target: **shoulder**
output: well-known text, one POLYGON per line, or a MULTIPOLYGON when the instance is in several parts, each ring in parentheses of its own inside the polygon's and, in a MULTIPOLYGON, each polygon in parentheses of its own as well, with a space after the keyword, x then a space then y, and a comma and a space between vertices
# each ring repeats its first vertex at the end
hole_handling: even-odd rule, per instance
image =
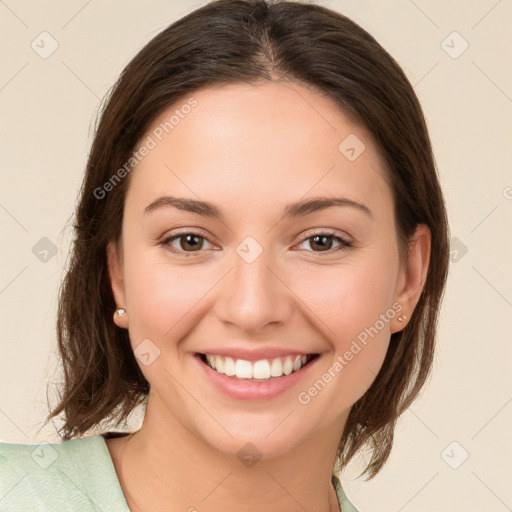
POLYGON ((35 510, 42 511, 79 510, 83 511, 103 509, 111 510, 128 511, 116 474, 103 437, 98 435, 57 443, 24 444, 0 443, 0 510, 9 512, 35 510))

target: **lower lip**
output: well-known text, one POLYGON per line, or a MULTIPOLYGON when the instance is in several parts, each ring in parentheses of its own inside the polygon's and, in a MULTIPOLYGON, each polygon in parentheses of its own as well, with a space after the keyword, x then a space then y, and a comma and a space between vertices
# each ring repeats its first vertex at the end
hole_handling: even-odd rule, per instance
POLYGON ((287 375, 271 378, 267 381, 252 381, 248 379, 239 379, 218 373, 205 363, 197 353, 195 357, 201 369, 214 385, 224 393, 234 398, 244 400, 268 400, 276 397, 297 385, 307 374, 320 357, 316 357, 299 370, 287 375))

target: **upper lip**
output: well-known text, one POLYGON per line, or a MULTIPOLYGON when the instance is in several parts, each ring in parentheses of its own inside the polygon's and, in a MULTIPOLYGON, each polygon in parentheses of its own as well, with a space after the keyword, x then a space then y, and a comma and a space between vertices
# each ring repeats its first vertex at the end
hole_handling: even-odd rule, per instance
POLYGON ((270 347, 265 348, 261 347, 252 349, 230 347, 226 347, 222 348, 217 348, 207 349, 198 353, 209 355, 218 355, 227 357, 231 357, 234 359, 241 359, 254 362, 259 360, 276 358, 286 356, 309 355, 315 354, 315 352, 307 351, 308 350, 302 351, 290 348, 270 347))

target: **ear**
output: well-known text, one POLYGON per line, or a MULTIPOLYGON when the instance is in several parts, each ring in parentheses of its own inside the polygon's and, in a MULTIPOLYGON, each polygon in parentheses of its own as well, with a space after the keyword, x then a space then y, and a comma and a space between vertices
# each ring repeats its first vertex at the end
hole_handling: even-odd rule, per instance
POLYGON ((415 307, 418 302, 425 283, 429 265, 431 246, 431 233, 429 228, 424 224, 419 224, 409 243, 408 266, 404 264, 401 265, 395 296, 395 300, 402 305, 402 309, 397 314, 393 320, 391 326, 391 333, 398 332, 406 326, 413 313, 415 307), (402 314, 408 317, 403 321, 397 321, 402 314))
MULTIPOLYGON (((126 309, 126 302, 124 286, 123 267, 122 255, 119 250, 118 245, 114 242, 109 242, 107 249, 107 262, 109 278, 114 299, 116 303, 116 307, 126 309)), ((126 327, 121 319, 117 318, 118 316, 114 314, 114 320, 119 327, 126 327)))

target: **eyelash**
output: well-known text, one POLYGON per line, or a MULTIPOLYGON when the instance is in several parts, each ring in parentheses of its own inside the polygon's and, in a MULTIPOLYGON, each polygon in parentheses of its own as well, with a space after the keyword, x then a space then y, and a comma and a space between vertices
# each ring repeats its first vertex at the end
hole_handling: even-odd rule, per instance
MULTIPOLYGON (((317 254, 321 256, 324 255, 330 255, 336 252, 347 250, 353 247, 353 242, 343 237, 335 235, 334 233, 320 232, 311 234, 303 239, 299 244, 299 245, 317 236, 326 236, 342 244, 340 247, 327 250, 329 251, 309 251, 317 254)), ((187 257, 200 255, 194 253, 201 253, 201 250, 195 251, 185 251, 179 250, 171 246, 170 243, 187 235, 192 235, 208 241, 209 243, 213 244, 208 238, 196 232, 190 231, 186 231, 166 238, 158 244, 166 248, 171 252, 175 254, 182 255, 187 257)))

